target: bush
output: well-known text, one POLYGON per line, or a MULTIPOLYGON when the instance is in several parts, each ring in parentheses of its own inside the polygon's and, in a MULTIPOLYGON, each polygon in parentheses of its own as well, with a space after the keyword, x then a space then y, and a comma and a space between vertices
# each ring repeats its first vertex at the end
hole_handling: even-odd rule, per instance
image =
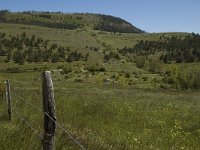
POLYGON ((138 68, 144 68, 146 60, 147 59, 143 56, 139 56, 141 57, 138 57, 135 59, 136 65, 138 68))
POLYGON ((97 71, 104 72, 106 71, 105 67, 101 66, 97 63, 95 64, 91 64, 85 67, 85 69, 89 71, 89 72, 93 72, 97 71))
POLYGON ((72 67, 70 66, 65 66, 62 68, 63 70, 62 74, 67 74, 72 72, 72 67))
POLYGON ((107 70, 105 68, 101 66, 99 69, 100 72, 105 72, 107 70))
POLYGON ((142 81, 147 81, 148 79, 148 77, 146 76, 141 78, 144 80, 142 81))
POLYGON ((126 72, 125 75, 126 78, 130 78, 131 74, 128 72, 126 72))
POLYGON ((183 71, 179 72, 177 80, 178 80, 179 86, 182 89, 199 89, 200 87, 200 72, 195 70, 190 70, 188 71, 183 71))
MULTIPOLYGON (((162 81, 164 83, 167 85, 166 87, 169 88, 167 87, 172 88, 177 88, 178 86, 178 79, 177 81, 179 69, 175 67, 171 67, 171 68, 165 71, 164 77, 162 81)), ((161 82, 163 88, 164 87, 165 87, 162 83, 161 82)))
POLYGON ((148 67, 149 71, 153 73, 160 73, 162 68, 161 69, 161 65, 159 61, 155 60, 149 60, 148 67))
POLYGON ((125 64, 126 62, 126 60, 121 60, 121 63, 125 64))
POLYGON ((84 68, 90 72, 94 72, 99 70, 98 69, 97 65, 93 64, 86 66, 86 68, 84 68))
POLYGON ((69 73, 68 75, 65 75, 65 79, 70 79, 69 73))
MULTIPOLYGON (((180 70, 172 68, 171 69, 165 72, 165 77, 163 79, 163 83, 164 83, 167 84, 167 87, 179 89, 200 89, 200 71, 192 69, 190 70, 184 71, 186 70, 180 70)), ((162 83, 162 87, 164 87, 164 86, 162 83)))

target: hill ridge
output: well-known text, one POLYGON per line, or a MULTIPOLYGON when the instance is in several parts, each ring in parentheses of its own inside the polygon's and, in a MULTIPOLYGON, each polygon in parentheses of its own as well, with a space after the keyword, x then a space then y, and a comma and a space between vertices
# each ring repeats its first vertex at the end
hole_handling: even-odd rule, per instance
POLYGON ((73 30, 77 29, 92 30, 98 30, 111 32, 130 33, 144 33, 144 31, 134 26, 130 23, 122 18, 109 15, 102 14, 84 13, 73 13, 51 12, 43 12, 31 11, 15 12, 11 12, 7 10, 1 10, 0 13, 0 22, 3 23, 11 23, 22 24, 35 25, 48 27, 52 28, 67 29, 73 30))

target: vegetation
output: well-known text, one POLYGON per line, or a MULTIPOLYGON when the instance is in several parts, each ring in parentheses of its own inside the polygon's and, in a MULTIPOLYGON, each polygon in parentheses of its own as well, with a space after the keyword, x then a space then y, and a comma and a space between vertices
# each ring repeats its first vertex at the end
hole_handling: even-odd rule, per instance
MULTIPOLYGON (((199 47, 199 35, 186 33, 142 33, 144 34, 120 33, 123 30, 119 27, 121 19, 103 16, 107 27, 97 30, 93 30, 102 20, 100 16, 89 14, 69 14, 42 12, 30 12, 12 13, 8 11, 1 11, 0 19, 10 16, 13 18, 20 18, 33 16, 36 20, 40 18, 45 19, 40 22, 55 23, 55 20, 62 22, 66 19, 70 23, 78 25, 78 29, 61 29, 58 25, 54 28, 47 28, 48 25, 27 25, 26 20, 21 19, 20 22, 5 23, 0 23, 0 147, 3 149, 24 150, 31 149, 35 150, 42 149, 42 140, 37 137, 24 122, 17 117, 15 111, 17 111, 41 133, 43 132, 43 116, 42 111, 41 72, 45 70, 51 70, 54 85, 56 105, 56 111, 57 121, 65 128, 87 149, 131 149, 200 149, 199 115, 200 66, 198 53, 199 47), (8 120, 6 103, 1 95, 6 93, 4 80, 9 79, 11 83, 11 91, 13 103, 13 122, 8 120), (185 53, 189 53, 194 57, 194 61, 188 61, 185 53), (181 63, 176 62, 180 52, 184 55, 181 63), (38 107, 39 111, 22 100, 20 98, 38 107), (163 58, 171 56, 173 51, 173 58, 165 62, 163 58), (112 26, 109 21, 117 26, 112 26), (107 32, 102 30, 108 30, 113 32, 107 32)), ((67 135, 58 127, 56 133, 56 149, 80 149, 77 145, 69 139, 67 135)), ((129 32, 126 27, 123 32, 129 32)))
MULTIPOLYGON (((153 90, 131 89, 127 87, 108 86, 83 82, 83 83, 68 82, 64 79, 60 80, 60 76, 53 76, 55 92, 57 121, 70 131, 74 137, 80 141, 87 149, 140 149, 154 149, 161 148, 178 149, 183 147, 187 149, 191 149, 199 148, 199 127, 197 126, 199 118, 199 92, 174 92, 158 90, 153 90)), ((12 122, 8 121, 5 102, 1 100, 0 105, 1 110, 0 139, 0 146, 5 149, 41 149, 41 140, 22 122, 14 114, 12 122), (9 141, 13 141, 11 145, 9 141)), ((8 74, 8 78, 12 81, 12 90, 25 99, 42 109, 41 81, 39 78, 39 73, 8 74)), ((22 101, 21 102, 17 96, 12 96, 14 110, 18 111, 30 121, 35 128, 42 132, 43 121, 43 117, 42 113, 36 109, 31 107, 22 101)), ((58 128, 56 132, 56 149, 79 149, 79 147, 75 144, 58 128)), ((1 78, 3 81, 5 74, 1 73, 1 78)))
POLYGON ((124 55, 129 54, 143 55, 147 57, 150 55, 153 55, 159 52, 160 52, 164 53, 160 56, 160 59, 164 61, 164 63, 169 63, 175 61, 176 63, 180 63, 184 62, 188 63, 195 62, 199 62, 200 60, 200 35, 198 34, 194 34, 188 35, 185 37, 184 38, 175 36, 170 37, 166 37, 165 35, 159 37, 161 38, 157 41, 144 41, 142 40, 137 43, 133 48, 124 47, 124 48, 119 50, 120 53, 124 55))
POLYGON ((83 14, 79 13, 71 14, 64 14, 60 12, 54 12, 56 13, 48 12, 43 12, 27 11, 15 13, 7 10, 1 10, 0 13, 0 22, 7 23, 13 23, 22 24, 35 25, 61 29, 68 29, 72 30, 77 29, 86 29, 88 28, 98 30, 113 32, 132 33, 140 33, 145 32, 135 27, 126 21, 120 18, 115 17, 107 15, 95 14, 83 14))
POLYGON ((126 21, 123 20, 123 19, 111 16, 105 15, 98 15, 100 21, 99 22, 94 28, 95 30, 99 30, 113 32, 131 33, 142 33, 145 31, 142 31, 142 30, 135 27, 126 21))
POLYGON ((21 35, 13 36, 10 35, 8 39, 5 33, 0 33, 0 56, 7 56, 7 60, 6 58, 5 62, 8 62, 12 60, 16 63, 23 64, 26 62, 24 61, 26 61, 30 63, 35 62, 50 62, 50 61, 55 63, 61 61, 73 62, 74 61, 83 60, 87 61, 89 55, 88 53, 84 56, 76 51, 74 52, 70 52, 70 50, 68 47, 66 48, 58 45, 54 43, 50 45, 48 40, 45 40, 41 38, 37 38, 34 34, 30 38, 26 36, 26 32, 23 32, 21 35))
POLYGON ((174 68, 171 68, 165 72, 165 77, 163 79, 163 83, 165 83, 165 88, 170 88, 171 85, 173 88, 190 89, 199 89, 200 87, 200 72, 198 70, 192 69, 186 70, 188 71, 178 69, 173 67, 174 68))

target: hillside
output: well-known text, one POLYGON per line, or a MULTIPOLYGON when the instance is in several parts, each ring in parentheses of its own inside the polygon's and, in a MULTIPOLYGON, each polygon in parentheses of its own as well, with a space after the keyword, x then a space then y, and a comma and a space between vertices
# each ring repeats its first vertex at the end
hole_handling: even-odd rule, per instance
POLYGON ((59 13, 47 12, 22 12, 16 13, 2 10, 1 12, 0 10, 0 22, 5 23, 9 23, 24 24, 33 25, 44 26, 52 28, 65 29, 70 29, 72 30, 77 29, 81 29, 88 30, 86 29, 93 30, 97 30, 113 32, 130 33, 143 33, 143 31, 135 27, 130 23, 120 18, 107 15, 97 14, 89 14, 79 13, 69 14, 65 14, 58 12, 59 13))
POLYGON ((89 14, 72 14, 27 12, 19 13, 1 12, 0 35, 0 149, 11 150, 42 150, 43 122, 42 85, 41 72, 50 70, 54 86, 56 109, 56 118, 60 126, 57 126, 55 138, 55 146, 57 150, 79 150, 80 146, 70 138, 69 134, 88 150, 117 149, 135 150, 146 149, 200 149, 200 130, 199 125, 200 115, 200 96, 199 92, 200 86, 200 35, 192 33, 143 33, 125 21, 110 16, 89 14), (11 85, 11 93, 13 109, 13 121, 8 119, 5 89, 5 82, 9 78, 11 85))

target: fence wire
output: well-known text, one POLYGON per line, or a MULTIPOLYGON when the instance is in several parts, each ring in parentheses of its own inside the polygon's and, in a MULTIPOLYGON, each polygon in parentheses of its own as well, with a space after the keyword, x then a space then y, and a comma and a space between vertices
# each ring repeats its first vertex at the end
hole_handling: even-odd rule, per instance
POLYGON ((29 127, 37 136, 38 138, 42 140, 43 138, 39 131, 32 126, 31 123, 28 122, 26 118, 22 116, 19 112, 14 109, 12 109, 12 110, 17 117, 24 123, 25 123, 25 125, 29 127))
MULTIPOLYGON (((60 129, 65 133, 66 133, 71 140, 78 145, 81 149, 86 150, 86 149, 78 140, 74 138, 70 132, 71 131, 69 131, 63 127, 63 126, 50 116, 49 115, 49 114, 45 112, 45 114, 44 111, 42 109, 35 105, 30 102, 29 102, 22 97, 17 94, 16 93, 12 91, 12 94, 16 96, 17 97, 26 104, 38 110, 38 111, 43 113, 50 118, 54 123, 55 121, 55 123, 59 129, 60 129)), ((38 131, 36 130, 32 127, 30 123, 26 122, 27 126, 28 124, 32 130, 36 133, 39 133, 35 131, 38 131)), ((24 117, 21 116, 21 119, 24 121, 26 121, 24 117)))

